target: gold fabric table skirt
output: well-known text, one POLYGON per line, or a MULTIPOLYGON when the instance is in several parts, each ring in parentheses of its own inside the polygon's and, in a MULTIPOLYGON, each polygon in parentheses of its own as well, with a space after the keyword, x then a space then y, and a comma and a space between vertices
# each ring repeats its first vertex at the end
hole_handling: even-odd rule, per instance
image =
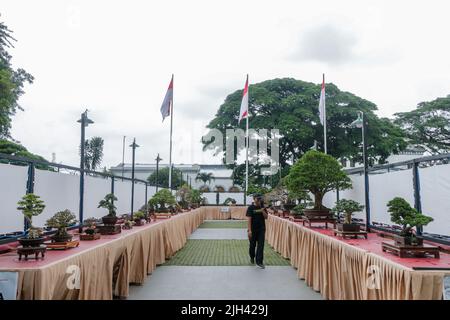
POLYGON ((444 275, 450 272, 440 271, 415 271, 378 255, 317 232, 285 219, 269 215, 266 230, 266 238, 269 244, 285 258, 289 258, 293 267, 297 269, 298 277, 305 280, 306 284, 314 290, 320 292, 326 299, 391 300, 442 299, 444 275), (374 271, 379 273, 379 277, 373 275, 374 271))

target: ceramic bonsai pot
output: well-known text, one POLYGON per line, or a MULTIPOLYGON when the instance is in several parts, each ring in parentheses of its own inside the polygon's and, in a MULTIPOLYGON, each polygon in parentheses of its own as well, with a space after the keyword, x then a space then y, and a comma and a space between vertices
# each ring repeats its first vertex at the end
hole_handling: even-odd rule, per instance
POLYGON ((344 223, 338 223, 337 225, 337 229, 338 231, 347 232, 360 232, 360 226, 359 224, 355 224, 351 223, 352 224, 344 223))
POLYGON ((134 219, 135 225, 136 226, 142 226, 144 225, 144 221, 146 220, 140 219, 134 219))
POLYGON ((23 238, 18 238, 19 243, 24 247, 38 247, 42 244, 44 243, 45 239, 44 237, 36 238, 31 238, 21 237, 23 238))
POLYGON ((415 241, 411 241, 414 239, 411 237, 407 237, 398 235, 394 235, 394 240, 396 245, 403 246, 407 246, 416 245, 420 246, 423 245, 423 238, 421 237, 415 237, 415 241))
POLYGON ((69 242, 72 240, 73 236, 70 234, 68 234, 64 236, 58 235, 53 235, 51 238, 52 242, 62 243, 69 242))
POLYGON ((116 216, 105 216, 101 218, 103 219, 102 220, 103 224, 108 225, 115 225, 117 223, 118 217, 116 216))

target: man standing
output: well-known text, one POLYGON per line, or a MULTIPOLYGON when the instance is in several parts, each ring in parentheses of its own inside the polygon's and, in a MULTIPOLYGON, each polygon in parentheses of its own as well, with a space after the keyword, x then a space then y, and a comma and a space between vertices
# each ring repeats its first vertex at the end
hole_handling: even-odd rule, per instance
POLYGON ((263 254, 265 238, 265 221, 269 215, 265 207, 264 209, 264 204, 262 195, 257 194, 253 196, 254 200, 254 203, 248 207, 246 215, 248 218, 248 236, 250 243, 249 248, 249 252, 251 263, 254 264, 255 262, 255 256, 257 266, 264 270, 265 267, 263 261, 263 254))

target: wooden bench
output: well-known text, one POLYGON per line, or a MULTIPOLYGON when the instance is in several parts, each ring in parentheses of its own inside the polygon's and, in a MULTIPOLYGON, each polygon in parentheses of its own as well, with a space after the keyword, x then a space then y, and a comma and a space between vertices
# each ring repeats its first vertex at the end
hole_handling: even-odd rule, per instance
POLYGON ((426 254, 433 255, 436 259, 440 258, 439 247, 427 245, 428 244, 413 246, 409 245, 401 246, 398 245, 393 242, 382 242, 382 252, 390 252, 399 256, 400 258, 404 258, 410 255, 417 257, 425 257, 426 254))

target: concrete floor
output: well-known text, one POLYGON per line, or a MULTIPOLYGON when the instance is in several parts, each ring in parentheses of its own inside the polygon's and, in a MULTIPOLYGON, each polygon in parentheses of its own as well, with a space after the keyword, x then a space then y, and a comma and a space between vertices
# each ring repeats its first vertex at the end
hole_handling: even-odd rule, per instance
MULTIPOLYGON (((302 280, 298 279, 296 270, 289 266, 266 266, 265 270, 254 266, 163 266, 156 267, 154 273, 148 277, 143 285, 130 287, 129 299, 142 300, 250 300, 316 300, 323 299, 321 295, 308 287, 302 280)), ((191 235, 189 239, 247 239, 246 229, 215 229, 199 228, 191 235)))

